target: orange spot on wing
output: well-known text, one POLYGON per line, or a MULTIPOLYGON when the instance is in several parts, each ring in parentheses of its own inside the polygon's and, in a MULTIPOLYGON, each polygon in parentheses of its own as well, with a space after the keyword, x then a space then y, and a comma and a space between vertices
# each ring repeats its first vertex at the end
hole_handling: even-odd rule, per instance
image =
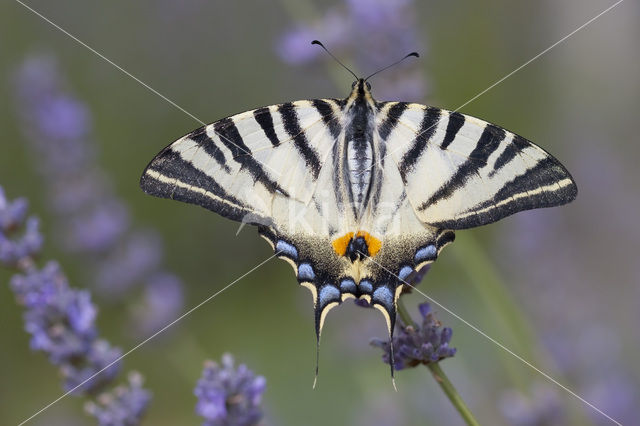
MULTIPOLYGON (((363 237, 367 243, 368 251, 368 256, 375 256, 379 251, 381 249, 382 243, 380 240, 365 231, 358 231, 355 235, 357 237, 363 237)), ((354 232, 350 232, 336 239, 332 243, 334 250, 339 256, 343 256, 346 254, 347 248, 349 244, 354 237, 354 232)))
POLYGON ((352 238, 354 234, 350 232, 341 237, 335 239, 332 243, 334 250, 339 256, 344 256, 346 253, 347 247, 352 238))
POLYGON ((380 240, 371 235, 365 231, 359 231, 356 236, 362 236, 365 240, 368 246, 369 256, 375 256, 379 251, 381 249, 382 243, 380 240))

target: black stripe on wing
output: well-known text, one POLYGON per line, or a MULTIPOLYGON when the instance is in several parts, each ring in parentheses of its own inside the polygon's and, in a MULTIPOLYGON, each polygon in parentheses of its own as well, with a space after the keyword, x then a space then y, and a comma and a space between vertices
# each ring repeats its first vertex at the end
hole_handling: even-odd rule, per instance
POLYGON ((214 129, 220 140, 231 152, 234 160, 241 165, 241 170, 245 169, 253 176, 254 180, 261 183, 272 193, 279 192, 288 197, 287 192, 274 180, 268 174, 261 163, 253 158, 251 150, 247 147, 232 118, 227 117, 213 124, 214 129))
POLYGON ((531 142, 528 141, 522 137, 514 134, 512 142, 508 144, 504 151, 500 155, 497 159, 491 171, 488 176, 492 177, 504 167, 520 153, 527 147, 531 146, 531 142))
POLYGON ((446 130, 444 139, 440 146, 443 149, 445 149, 453 142, 457 135, 459 130, 461 129, 465 121, 465 117, 461 113, 455 112, 450 112, 448 118, 448 122, 446 130))
POLYGON ((309 144, 304 131, 301 127, 295 110, 295 106, 291 103, 286 103, 279 106, 279 110, 284 126, 284 128, 288 135, 292 138, 297 149, 302 156, 307 166, 313 174, 314 180, 318 178, 321 166, 319 156, 316 150, 309 144))
POLYGON ((275 132, 273 120, 270 109, 267 107, 262 107, 264 108, 259 108, 253 111, 254 118, 261 128, 273 146, 278 146, 280 142, 275 132))
POLYGON ((312 100, 312 104, 316 109, 321 116, 323 120, 324 124, 328 126, 331 134, 334 139, 337 139, 341 131, 341 126, 338 119, 334 113, 334 111, 329 101, 320 99, 312 100))
MULTIPOLYGON (((550 157, 542 160, 523 174, 506 183, 493 198, 478 205, 464 213, 469 214, 466 218, 454 220, 456 229, 470 228, 494 222, 519 211, 563 205, 574 200, 577 195, 577 187, 569 173, 555 158, 550 157), (560 182, 565 182, 560 186, 560 182)), ((437 225, 447 227, 453 223, 444 222, 437 225)))
MULTIPOLYGON (((379 127, 379 135, 384 142, 388 137, 392 130, 394 129, 403 113, 408 107, 409 104, 404 102, 397 102, 392 105, 388 110, 386 114, 386 118, 382 122, 379 127)), ((385 103, 378 104, 380 109, 385 103)))
POLYGON ((401 162, 399 168, 402 178, 406 185, 406 175, 416 164, 425 150, 428 142, 434 133, 441 116, 441 110, 437 108, 427 107, 424 113, 423 119, 418 130, 418 133, 410 149, 404 154, 401 162))
MULTIPOLYGON (((563 205, 573 201, 577 195, 577 187, 572 177, 565 167, 550 154, 536 146, 535 148, 543 151, 546 156, 517 176, 505 182, 493 197, 463 211, 458 213, 458 217, 449 220, 432 223, 433 226, 451 229, 466 229, 492 223, 519 211, 563 205)), ((486 136, 487 129, 480 140, 484 139, 482 154, 474 157, 473 152, 470 157, 476 158, 475 163, 479 164, 474 170, 470 162, 462 164, 465 170, 456 173, 461 180, 455 181, 456 175, 425 203, 420 208, 428 208, 431 204, 448 197, 456 190, 464 190, 464 178, 482 165, 496 148, 496 138, 505 132, 496 132, 497 126, 491 126, 495 128, 489 131, 492 137, 486 136)), ((519 155, 527 156, 525 150, 534 146, 531 142, 515 134, 512 140, 497 158, 488 177, 493 179, 502 170, 508 168, 511 161, 516 161, 519 155)))
POLYGON ((196 168, 190 163, 184 160, 178 153, 167 147, 147 166, 140 180, 140 185, 144 192, 157 197, 174 199, 204 207, 232 220, 241 221, 249 219, 250 223, 264 223, 266 221, 255 216, 251 207, 245 205, 239 200, 227 192, 211 177, 196 168))
POLYGON ((216 161, 225 172, 230 173, 231 171, 229 167, 226 163, 226 159, 222 151, 215 143, 208 134, 206 130, 207 126, 204 126, 200 128, 195 130, 186 137, 195 141, 198 145, 202 147, 206 153, 216 161))
POLYGON ((504 129, 491 124, 487 124, 482 134, 475 147, 469 155, 469 158, 463 163, 449 180, 443 185, 426 201, 419 207, 419 210, 424 210, 428 207, 444 199, 451 197, 454 192, 463 188, 469 177, 477 173, 478 169, 486 164, 488 157, 499 147, 500 143, 505 137, 506 133, 504 129))

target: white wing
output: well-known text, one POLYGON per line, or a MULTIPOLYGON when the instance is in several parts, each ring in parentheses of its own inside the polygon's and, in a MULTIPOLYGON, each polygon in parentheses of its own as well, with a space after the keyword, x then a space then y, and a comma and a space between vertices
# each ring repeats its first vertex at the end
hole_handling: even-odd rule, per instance
POLYGON ((572 177, 562 164, 548 153, 524 138, 494 125, 470 116, 422 105, 390 102, 383 104, 381 111, 386 118, 386 149, 395 162, 402 178, 408 198, 420 220, 437 228, 462 229, 488 224, 519 211, 568 203, 576 197, 577 189, 572 177))
POLYGON ((306 206, 312 198, 322 166, 336 141, 339 131, 339 100, 316 100, 288 103, 261 108, 225 118, 196 130, 174 142, 157 155, 146 168, 141 179, 141 188, 151 195, 197 204, 231 219, 256 224, 270 224, 274 215, 273 207, 276 202, 296 202, 306 206))

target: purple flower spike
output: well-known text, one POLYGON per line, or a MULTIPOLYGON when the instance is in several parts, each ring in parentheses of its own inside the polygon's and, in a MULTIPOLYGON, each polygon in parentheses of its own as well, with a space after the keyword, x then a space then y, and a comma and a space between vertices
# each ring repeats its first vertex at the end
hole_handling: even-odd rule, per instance
POLYGON ((39 231, 39 222, 37 218, 31 218, 27 219, 21 236, 16 235, 16 231, 22 226, 25 221, 28 205, 26 199, 18 199, 10 203, 4 195, 4 191, 0 187, 0 263, 11 266, 15 266, 23 259, 31 257, 42 249, 42 237, 39 231))
MULTIPOLYGON (((99 337, 95 324, 97 309, 91 300, 91 294, 86 290, 78 290, 71 287, 57 262, 48 262, 41 270, 37 267, 34 257, 40 250, 43 240, 38 228, 37 218, 27 218, 26 200, 8 202, 0 186, 0 264, 17 268, 19 272, 11 278, 10 285, 18 303, 24 306, 25 330, 31 335, 30 348, 46 353, 51 363, 58 367, 63 377, 65 390, 77 395, 93 395, 113 380, 120 370, 119 359, 123 352, 99 337)), ((91 403, 89 410, 102 425, 137 425, 150 399, 150 394, 142 389, 140 375, 133 375, 128 387, 118 387, 111 394, 101 397, 99 404, 91 403)))
POLYGON ((429 303, 421 303, 423 304, 419 304, 418 307, 420 313, 423 318, 427 317, 431 310, 429 303))
POLYGON ((203 426, 223 426, 227 425, 246 426, 257 425, 262 416, 262 411, 260 405, 263 393, 266 387, 266 380, 261 376, 256 376, 245 365, 241 365, 235 370, 233 357, 228 353, 222 356, 222 366, 210 360, 205 363, 203 373, 194 391, 198 399, 196 407, 196 412, 205 419, 203 426))
MULTIPOLYGON (((419 304, 419 310, 423 319, 421 325, 415 327, 411 325, 405 326, 399 318, 398 323, 398 328, 393 339, 393 344, 395 364, 395 369, 399 370, 409 367, 414 367, 420 364, 427 364, 440 361, 444 359, 455 355, 456 349, 448 346, 452 336, 452 329, 447 327, 440 329, 441 325, 432 312, 428 303, 419 304)), ((372 339, 370 345, 381 348, 384 352, 383 361, 388 364, 390 363, 390 344, 388 340, 372 339)))
POLYGON ((149 402, 151 398, 151 394, 146 390, 142 388, 143 380, 141 375, 137 373, 130 373, 128 379, 128 386, 118 386, 113 392, 101 395, 97 398, 97 402, 90 402, 86 404, 85 409, 88 413, 97 419, 99 424, 103 426, 121 426, 138 425, 145 413, 149 402))
POLYGON ((48 102, 43 104, 35 112, 38 116, 36 121, 39 125, 39 131, 52 137, 52 138, 61 140, 68 139, 77 139, 85 137, 89 134, 90 126, 90 116, 86 106, 70 96, 61 96, 53 98, 48 102))
POLYGON ((29 268, 25 274, 16 274, 11 281, 11 286, 19 301, 28 308, 24 315, 25 323, 25 329, 31 336, 31 349, 40 350, 47 353, 52 363, 62 366, 72 362, 86 354, 97 334, 94 322, 96 314, 96 308, 92 303, 88 292, 71 289, 66 279, 56 263, 51 262, 44 269, 29 268))
POLYGON ((22 198, 17 199, 10 203, 5 197, 4 190, 0 187, 0 230, 7 232, 22 223, 25 219, 28 207, 28 202, 22 198))
POLYGON ((110 346, 109 342, 102 340, 97 340, 92 343, 90 347, 82 358, 73 363, 68 363, 62 366, 61 370, 65 380, 64 386, 67 391, 72 391, 76 394, 88 394, 94 392, 113 380, 120 371, 121 365, 117 360, 121 357, 122 352, 119 348, 110 346))

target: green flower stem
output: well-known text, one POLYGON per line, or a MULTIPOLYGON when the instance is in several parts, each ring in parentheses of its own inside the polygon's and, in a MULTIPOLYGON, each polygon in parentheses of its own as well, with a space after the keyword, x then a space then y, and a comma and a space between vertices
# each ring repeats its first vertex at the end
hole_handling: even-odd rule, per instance
POLYGON ((410 325, 415 326, 415 323, 406 309, 401 299, 398 299, 396 308, 397 312, 405 325, 410 325))
POLYGON ((439 362, 435 362, 427 364, 427 365, 437 383, 438 383, 453 405, 457 410, 467 425, 472 426, 479 426, 479 422, 475 418, 453 385, 439 365, 439 362))
MULTIPOLYGON (((454 386, 439 365, 439 361, 427 364, 427 367, 431 372, 434 378, 451 402, 467 425, 472 426, 479 426, 479 422, 475 418, 466 404, 454 386)), ((401 301, 398 299, 397 306, 397 311, 405 325, 410 325, 415 327, 415 324, 401 301)))

